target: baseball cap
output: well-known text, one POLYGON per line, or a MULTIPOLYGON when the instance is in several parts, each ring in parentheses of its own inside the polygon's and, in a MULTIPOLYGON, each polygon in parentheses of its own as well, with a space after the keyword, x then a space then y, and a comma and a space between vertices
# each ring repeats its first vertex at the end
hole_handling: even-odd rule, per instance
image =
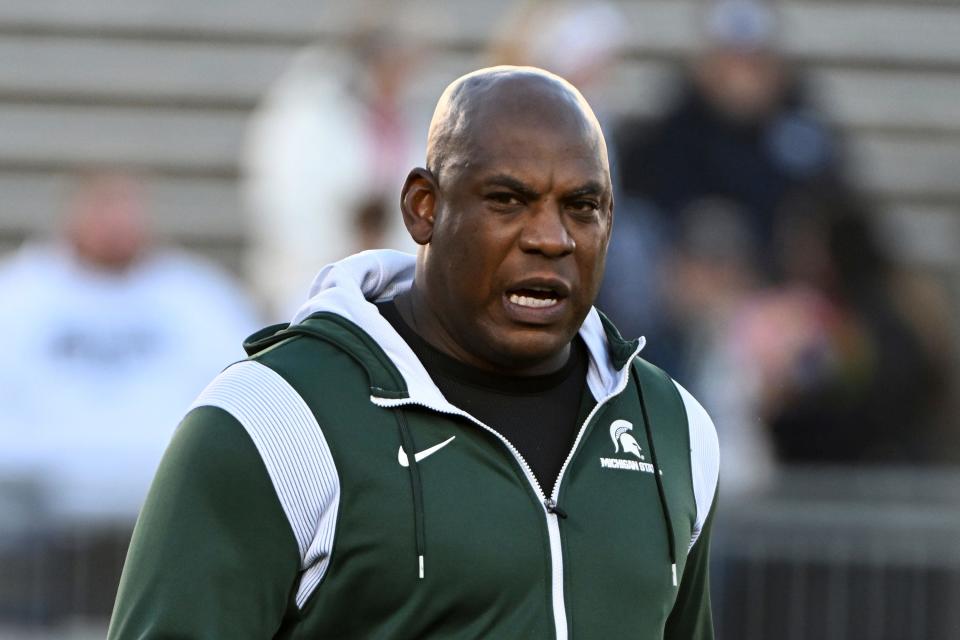
POLYGON ((777 18, 773 9, 769 4, 755 0, 717 0, 708 12, 704 32, 713 43, 720 46, 743 50, 754 50, 772 47, 776 40, 777 18))

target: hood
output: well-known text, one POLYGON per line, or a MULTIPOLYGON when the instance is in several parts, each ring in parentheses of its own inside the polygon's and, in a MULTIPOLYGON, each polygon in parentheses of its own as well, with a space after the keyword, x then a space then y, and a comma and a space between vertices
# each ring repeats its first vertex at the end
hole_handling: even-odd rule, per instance
MULTIPOLYGON (((372 400, 378 405, 389 406, 411 401, 439 411, 457 410, 444 397, 412 350, 376 308, 375 303, 390 300, 411 287, 417 259, 414 255, 390 250, 374 250, 359 253, 325 267, 316 276, 310 290, 310 297, 295 314, 291 322, 293 327, 318 314, 338 316, 359 328, 377 344, 396 368, 406 384, 409 399, 401 399, 389 394, 379 395, 374 387, 372 400)), ((587 378, 588 386, 597 401, 618 393, 626 386, 629 363, 646 342, 643 338, 630 341, 624 340, 610 322, 592 307, 578 333, 587 345, 590 359, 587 378)))

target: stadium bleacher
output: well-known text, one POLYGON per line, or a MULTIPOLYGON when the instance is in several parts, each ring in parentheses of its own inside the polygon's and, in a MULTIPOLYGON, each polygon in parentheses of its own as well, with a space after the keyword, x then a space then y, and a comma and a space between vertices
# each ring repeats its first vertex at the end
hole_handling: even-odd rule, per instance
MULTIPOLYGON (((315 43, 335 55, 355 28, 368 22, 374 3, 322 3, 294 0, 272 3, 244 0, 225 7, 197 3, 93 0, 84 3, 7 0, 0 2, 0 180, 6 202, 0 216, 0 250, 8 249, 27 234, 51 228, 73 169, 90 164, 125 164, 149 170, 160 234, 201 250, 237 267, 245 236, 236 185, 244 124, 257 99, 300 47, 315 43)), ((903 239, 919 244, 900 253, 927 262, 932 251, 942 266, 957 267, 948 252, 924 244, 926 236, 960 235, 960 122, 955 114, 960 95, 960 6, 949 1, 806 0, 783 3, 785 49, 809 72, 827 110, 850 141, 856 178, 883 206, 898 225, 909 219, 916 231, 903 239)), ((696 0, 638 0, 622 3, 635 35, 618 73, 624 90, 617 107, 643 113, 656 112, 671 68, 696 46, 696 0)), ((395 15, 397 28, 431 49, 423 77, 424 110, 446 80, 481 63, 484 45, 514 3, 498 0, 491 2, 408 3, 395 15), (417 29, 429 15, 429 30, 417 29)))
MULTIPOLYGON (((301 48, 311 44, 332 57, 341 54, 355 29, 370 25, 371 16, 391 16, 398 30, 429 49, 417 91, 425 114, 442 87, 454 77, 483 63, 488 39, 516 3, 509 0, 418 0, 401 3, 238 0, 228 3, 201 3, 184 0, 0 0, 0 257, 30 235, 52 230, 79 169, 94 165, 127 166, 146 170, 146 188, 158 234, 239 270, 247 240, 239 183, 244 127, 259 98, 301 48)), ((810 77, 823 105, 850 145, 855 180, 881 204, 879 212, 900 258, 936 271, 960 290, 960 3, 956 0, 792 0, 784 3, 784 46, 810 77)), ((958 477, 933 475, 904 495, 910 480, 901 475, 858 477, 789 476, 778 489, 799 487, 789 495, 771 494, 766 516, 730 513, 731 538, 748 524, 759 541, 790 529, 786 548, 769 548, 744 536, 741 554, 730 552, 725 574, 715 581, 729 592, 717 627, 747 640, 772 637, 803 638, 802 632, 771 636, 777 616, 792 621, 820 605, 822 577, 850 608, 829 609, 820 638, 901 638, 865 627, 855 636, 857 607, 876 609, 902 597, 902 584, 909 584, 909 597, 925 602, 930 585, 944 585, 945 597, 915 608, 903 626, 927 620, 929 638, 948 638, 960 623, 960 558, 956 557, 957 518, 953 515, 958 477), (874 534, 867 545, 827 545, 868 527, 874 534), (783 579, 793 586, 788 604, 774 602, 770 582, 783 579), (810 557, 826 547, 838 556, 828 567, 810 557), (889 557, 912 561, 902 580, 889 557), (865 596, 859 592, 865 577, 882 585, 865 596), (832 488, 846 485, 856 489, 839 501, 832 488), (757 607, 757 594, 765 594, 772 602, 757 607), (937 554, 952 544, 955 552, 946 558, 937 554), (872 488, 893 495, 879 500, 872 488), (927 554, 913 563, 912 552, 927 554)), ((623 89, 614 109, 652 116, 661 106, 674 69, 695 47, 698 0, 620 0, 634 36, 615 75, 623 89)), ((87 614, 104 606, 79 585, 64 614, 87 614)), ((23 559, 22 574, 34 574, 37 585, 28 596, 35 609, 48 600, 41 591, 44 575, 23 559)), ((81 556, 82 540, 64 551, 81 556)), ((37 609, 37 620, 53 614, 37 609)), ((103 637, 98 626, 87 637, 103 637)))

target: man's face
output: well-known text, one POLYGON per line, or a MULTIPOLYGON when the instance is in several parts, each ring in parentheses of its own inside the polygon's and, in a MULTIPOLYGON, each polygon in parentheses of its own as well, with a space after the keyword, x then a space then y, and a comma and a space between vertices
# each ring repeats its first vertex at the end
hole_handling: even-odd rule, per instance
POLYGON ((729 116, 741 121, 752 121, 763 117, 778 103, 785 87, 781 60, 772 52, 763 50, 755 51, 743 51, 727 48, 719 48, 712 51, 700 62, 697 75, 699 83, 710 99, 729 116))
POLYGON ((122 176, 103 175, 89 182, 77 197, 70 215, 68 226, 68 239, 79 257, 91 265, 111 271, 121 271, 132 265, 148 247, 149 240, 146 227, 146 216, 138 186, 132 179, 122 176))
POLYGON ((434 230, 427 251, 426 271, 430 307, 440 323, 474 365, 507 372, 563 364, 570 343, 591 306, 600 285, 612 219, 612 200, 608 170, 598 135, 582 124, 569 123, 551 127, 502 119, 485 128, 482 138, 473 142, 463 161, 441 172, 434 230))

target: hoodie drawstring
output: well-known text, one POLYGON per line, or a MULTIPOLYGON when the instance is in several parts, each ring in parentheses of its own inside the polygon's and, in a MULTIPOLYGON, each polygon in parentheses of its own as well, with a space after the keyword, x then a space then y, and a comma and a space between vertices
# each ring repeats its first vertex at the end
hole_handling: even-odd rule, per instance
MULTIPOLYGON (((413 437, 406 420, 406 416, 402 408, 397 408, 395 412, 401 443, 406 453, 409 463, 407 467, 410 479, 414 513, 414 528, 419 580, 424 578, 425 537, 423 495, 421 479, 415 454, 416 449, 413 437)), ((649 417, 642 386, 637 375, 634 379, 638 394, 644 426, 651 457, 661 510, 665 521, 673 586, 677 586, 677 557, 673 526, 663 484, 662 474, 657 458, 649 417)), ((567 515, 563 512, 562 517, 567 515)))
POLYGON ((411 484, 414 513, 414 526, 416 550, 418 561, 418 579, 424 579, 424 549, 425 545, 424 530, 424 515, 422 485, 415 453, 416 449, 412 434, 407 423, 405 414, 401 408, 397 408, 395 412, 400 434, 401 443, 407 455, 408 463, 407 467, 411 484))
POLYGON ((639 375, 634 375, 634 381, 637 389, 646 435, 651 457, 662 512, 666 525, 673 586, 677 586, 677 558, 673 526, 663 485, 662 474, 656 455, 648 413, 641 384, 639 380, 639 375))

